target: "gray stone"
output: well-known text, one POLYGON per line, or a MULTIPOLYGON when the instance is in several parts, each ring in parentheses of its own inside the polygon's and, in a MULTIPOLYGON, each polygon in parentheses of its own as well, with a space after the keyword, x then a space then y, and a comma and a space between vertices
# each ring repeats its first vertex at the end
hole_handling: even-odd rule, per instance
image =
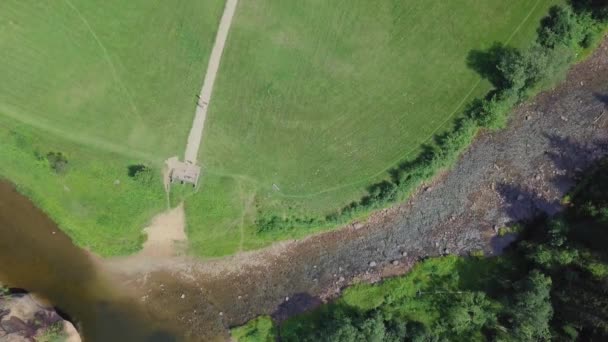
POLYGON ((378 264, 374 261, 370 261, 372 262, 369 262, 369 266, 372 267, 374 267, 378 264))

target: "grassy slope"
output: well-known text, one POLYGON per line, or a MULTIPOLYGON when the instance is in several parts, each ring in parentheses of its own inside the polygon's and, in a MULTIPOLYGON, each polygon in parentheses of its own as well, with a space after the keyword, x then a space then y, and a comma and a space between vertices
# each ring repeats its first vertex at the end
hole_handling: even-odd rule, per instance
MULTIPOLYGON (((260 246, 288 235, 256 236, 252 224, 256 213, 247 205, 251 196, 256 196, 257 209, 279 213, 322 215, 359 197, 365 185, 386 176, 386 169, 418 152, 421 143, 446 126, 468 100, 486 92, 491 87, 466 65, 467 54, 474 49, 485 49, 495 41, 508 42, 515 46, 524 45, 532 39, 539 20, 557 0, 475 1, 470 0, 417 2, 413 1, 356 1, 345 3, 321 1, 293 2, 266 0, 240 3, 224 57, 207 124, 201 156, 206 169, 202 190, 187 201, 189 232, 194 252, 201 255, 214 256, 260 246), (281 191, 273 189, 275 183, 281 191)), ((303 235, 307 232, 289 232, 291 237, 303 235)))
POLYGON ((141 0, 125 1, 56 0, 52 1, 9 0, 0 2, 0 87, 0 175, 14 182, 61 226, 77 243, 103 255, 127 254, 139 248, 141 241, 141 230, 150 218, 166 205, 161 183, 143 187, 127 177, 127 166, 134 163, 146 162, 160 169, 163 158, 182 152, 194 110, 194 98, 201 86, 204 70, 224 3, 220 0, 178 2, 141 0), (68 156, 70 169, 64 177, 54 174, 46 164, 36 159, 34 151, 45 154, 51 151, 61 151, 68 156), (120 180, 120 185, 114 185, 115 180, 120 180))

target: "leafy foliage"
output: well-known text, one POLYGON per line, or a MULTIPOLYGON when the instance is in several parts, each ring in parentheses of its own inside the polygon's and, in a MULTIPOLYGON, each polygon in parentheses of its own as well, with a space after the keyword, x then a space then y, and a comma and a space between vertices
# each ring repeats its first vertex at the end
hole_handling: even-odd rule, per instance
POLYGON ((261 316, 249 322, 245 325, 232 330, 232 336, 237 340, 241 342, 273 342, 276 340, 275 331, 271 318, 268 316, 261 316))
POLYGON ((65 155, 61 152, 49 152, 46 156, 46 158, 48 162, 50 167, 58 174, 64 174, 67 170, 68 165, 68 161, 65 155))

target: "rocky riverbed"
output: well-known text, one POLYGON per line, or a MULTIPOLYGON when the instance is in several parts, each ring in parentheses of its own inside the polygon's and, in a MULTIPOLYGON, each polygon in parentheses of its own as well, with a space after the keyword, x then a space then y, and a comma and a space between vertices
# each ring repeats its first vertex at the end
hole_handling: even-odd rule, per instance
POLYGON ((66 342, 79 342, 81 340, 73 325, 59 316, 52 306, 34 295, 20 292, 16 293, 8 293, 0 295, 0 341, 5 341, 10 342, 43 340, 47 337, 55 336, 66 342))

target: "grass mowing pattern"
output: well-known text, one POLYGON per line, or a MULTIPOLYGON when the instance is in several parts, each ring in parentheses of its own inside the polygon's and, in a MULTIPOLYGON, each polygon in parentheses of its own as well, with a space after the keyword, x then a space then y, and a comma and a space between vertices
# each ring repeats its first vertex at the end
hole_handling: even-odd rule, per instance
POLYGON ((65 0, 47 1, 23 0, 5 0, 0 5, 0 49, 4 52, 0 57, 0 114, 63 136, 79 143, 129 155, 161 160, 182 151, 192 120, 197 93, 201 86, 205 67, 224 3, 220 0, 174 2, 155 0, 118 1, 65 0))
POLYGON ((167 208, 159 174, 152 184, 141 184, 127 176, 127 166, 147 162, 158 172, 164 159, 183 150, 194 112, 196 96, 202 83, 204 70, 224 4, 222 0, 170 2, 157 0, 110 1, 72 0, 41 1, 27 0, 7 0, 0 3, 0 93, 0 176, 12 181, 69 234, 77 244, 105 256, 131 253, 139 249, 143 238, 141 232, 152 216, 167 208), (49 152, 62 152, 69 160, 68 171, 63 175, 54 174, 45 161, 37 158, 36 153, 44 155, 49 152))
MULTIPOLYGON (((210 109, 201 155, 208 176, 224 177, 225 188, 215 185, 190 198, 186 206, 191 237, 204 242, 193 249, 195 253, 214 256, 236 252, 234 248, 210 254, 223 237, 211 238, 207 230, 226 231, 225 239, 230 239, 233 229, 210 222, 206 212, 213 212, 229 201, 235 184, 248 183, 256 196, 257 211, 280 215, 322 216, 361 196, 366 185, 386 177, 386 170, 405 158, 414 158, 421 145, 435 134, 447 129, 468 101, 487 92, 491 86, 466 65, 467 54, 474 49, 483 50, 497 41, 518 46, 527 44, 534 36, 539 20, 557 0, 522 1, 434 1, 425 3, 384 1, 377 3, 354 1, 347 4, 322 1, 287 3, 276 0, 240 3, 223 60, 210 109)), ((300 237, 313 231, 292 231, 255 237, 252 216, 245 228, 247 240, 256 245, 287 237, 300 237)))

